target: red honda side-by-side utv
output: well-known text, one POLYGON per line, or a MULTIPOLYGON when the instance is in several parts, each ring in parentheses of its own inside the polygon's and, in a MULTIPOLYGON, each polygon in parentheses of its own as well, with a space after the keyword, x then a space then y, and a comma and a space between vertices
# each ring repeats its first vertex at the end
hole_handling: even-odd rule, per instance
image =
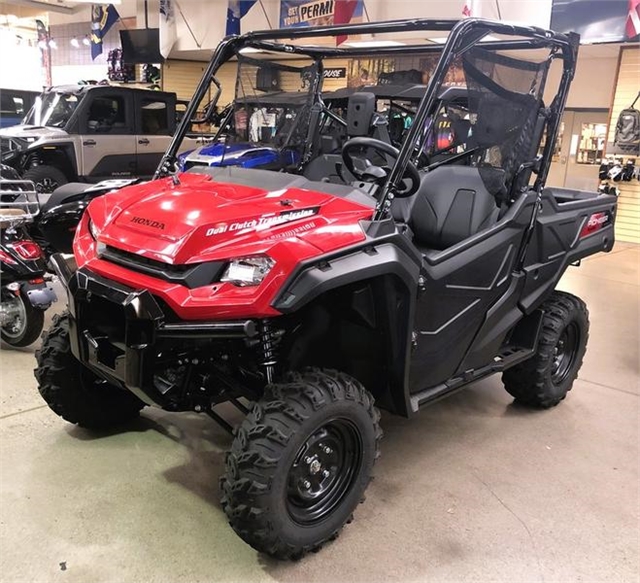
MULTIPOLYGON (((487 375, 501 371, 506 390, 522 404, 546 408, 564 400, 578 373, 587 345, 588 315, 583 300, 554 288, 569 265, 613 246, 616 197, 544 186, 560 121, 576 63, 578 36, 476 19, 457 21, 413 20, 259 32, 224 39, 216 51, 154 179, 95 198, 84 213, 76 234, 73 255, 55 254, 50 261, 68 291, 69 310, 56 318, 37 355, 38 389, 52 410, 68 421, 91 429, 112 427, 136 417, 145 406, 206 413, 235 434, 221 483, 222 505, 235 532, 254 548, 279 558, 296 558, 334 538, 352 515, 369 483, 381 436, 379 408, 404 416, 487 375), (288 171, 192 165, 188 172, 176 172, 176 156, 199 106, 212 89, 219 95, 218 69, 229 60, 238 63, 238 84, 290 91, 313 84, 312 99, 297 115, 304 115, 302 149, 288 171), (372 91, 355 91, 338 111, 322 101, 323 66, 333 58, 429 56, 440 55, 408 128, 400 128, 400 149, 389 140, 388 123, 372 91), (354 48, 313 45, 315 38, 348 34, 401 35, 426 38, 432 32, 448 32, 447 43, 354 48), (247 414, 234 430, 215 409, 228 401, 247 414), (554 64, 563 70, 557 87, 545 87, 549 70, 554 64), (464 77, 464 86, 446 89, 452 69, 464 77), (277 59, 294 54, 297 67, 277 59)), ((287 125, 265 106, 235 117, 259 138, 287 125)))

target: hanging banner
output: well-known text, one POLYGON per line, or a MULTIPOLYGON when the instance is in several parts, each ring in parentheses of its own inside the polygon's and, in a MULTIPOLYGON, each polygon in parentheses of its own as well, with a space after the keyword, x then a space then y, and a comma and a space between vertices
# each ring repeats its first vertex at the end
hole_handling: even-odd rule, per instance
POLYGON ((631 41, 640 31, 640 0, 553 0, 551 19, 551 29, 557 32, 578 32, 581 36, 581 43, 598 43, 631 41), (634 25, 634 20, 637 24, 638 28, 634 25))
POLYGON ((91 56, 93 60, 103 52, 103 39, 111 28, 120 18, 119 14, 114 5, 109 4, 105 6, 92 5, 92 16, 90 42, 91 42, 91 56))
POLYGON ((363 0, 281 0, 280 23, 280 28, 331 25, 347 21, 341 14, 345 7, 352 17, 348 21, 357 22, 362 20, 363 10, 363 0), (335 21, 336 5, 341 3, 345 4, 338 7, 338 22, 335 21))

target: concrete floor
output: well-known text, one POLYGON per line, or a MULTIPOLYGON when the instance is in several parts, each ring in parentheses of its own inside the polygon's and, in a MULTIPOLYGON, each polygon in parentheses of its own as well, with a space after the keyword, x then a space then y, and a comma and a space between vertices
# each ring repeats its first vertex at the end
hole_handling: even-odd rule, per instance
POLYGON ((34 346, 21 351, 3 350, 0 354, 2 384, 0 418, 1 499, 0 580, 4 582, 87 582, 322 581, 501 581, 612 581, 627 583, 639 580, 639 528, 638 505, 639 280, 640 248, 619 243, 611 254, 588 259, 580 269, 570 268, 560 287, 584 297, 590 307, 592 327, 588 353, 581 374, 568 399, 553 410, 538 413, 514 405, 496 376, 425 410, 412 421, 383 416, 383 452, 365 503, 335 543, 297 563, 278 563, 259 555, 239 539, 227 525, 218 501, 217 484, 230 438, 205 417, 149 411, 127 432, 96 436, 63 422, 42 404, 32 375, 34 346))

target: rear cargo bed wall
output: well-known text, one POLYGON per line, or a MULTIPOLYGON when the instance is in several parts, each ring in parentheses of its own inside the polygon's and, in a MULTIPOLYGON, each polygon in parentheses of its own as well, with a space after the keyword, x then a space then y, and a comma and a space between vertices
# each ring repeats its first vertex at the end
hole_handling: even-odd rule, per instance
MULTIPOLYGON (((619 115, 622 110, 629 107, 640 90, 640 48, 634 47, 622 48, 620 64, 611 111, 608 140, 607 141, 608 153, 613 153, 610 146, 613 144, 616 124, 619 115)), ((640 181, 634 178, 629 182, 622 181, 615 183, 620 192, 616 222, 616 240, 629 242, 640 243, 640 181)), ((640 169, 640 157, 635 157, 635 163, 636 169, 640 169)), ((628 160, 631 156, 624 156, 624 163, 628 160)), ((640 99, 635 107, 640 110, 640 99)))

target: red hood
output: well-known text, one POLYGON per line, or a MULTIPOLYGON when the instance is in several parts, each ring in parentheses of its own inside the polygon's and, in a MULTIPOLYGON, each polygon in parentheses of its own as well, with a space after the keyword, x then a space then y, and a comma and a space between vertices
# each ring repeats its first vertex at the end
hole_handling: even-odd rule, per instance
POLYGON ((170 178, 132 186, 94 200, 89 207, 90 217, 101 232, 99 241, 167 263, 181 264, 264 252, 266 247, 290 237, 300 238, 323 253, 364 238, 358 222, 371 217, 373 208, 335 196, 296 188, 274 191, 248 186, 217 183, 207 176, 195 174, 182 174, 177 186, 170 178))

